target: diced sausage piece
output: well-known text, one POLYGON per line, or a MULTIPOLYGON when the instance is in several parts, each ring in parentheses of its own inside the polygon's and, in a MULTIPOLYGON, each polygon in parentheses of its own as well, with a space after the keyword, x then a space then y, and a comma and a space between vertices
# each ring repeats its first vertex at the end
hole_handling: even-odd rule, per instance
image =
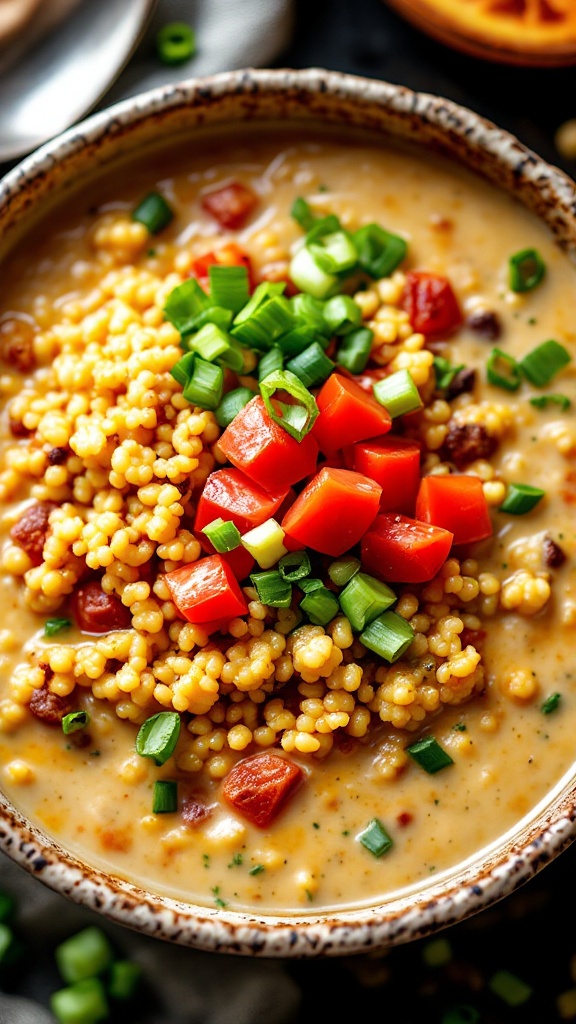
POLYGON ((258 201, 256 194, 248 187, 240 182, 235 181, 202 195, 201 204, 203 209, 219 223, 222 227, 234 230, 243 226, 254 209, 258 201))
POLYGON ((223 781, 222 792, 227 801, 241 814, 256 825, 263 828, 267 827, 276 816, 289 796, 293 794, 303 775, 302 770, 292 762, 278 755, 270 753, 264 753, 247 758, 237 763, 223 781))
POLYGON ((47 724, 54 725, 60 724, 65 716, 74 710, 75 704, 70 695, 65 697, 52 693, 48 688, 48 682, 45 682, 43 686, 33 691, 29 706, 32 713, 35 717, 47 724))
POLYGON ((73 612, 75 621, 81 631, 93 634, 99 634, 121 629, 129 628, 131 624, 131 612, 120 600, 115 594, 108 594, 103 591, 99 581, 91 580, 76 589, 73 600, 73 612))
POLYGON ((446 391, 446 398, 450 401, 464 393, 473 391, 475 386, 476 378, 476 370, 473 368, 464 367, 455 374, 446 391))
POLYGON ((551 568, 559 568, 566 560, 566 555, 560 546, 550 537, 545 537, 543 545, 543 556, 545 564, 551 568))
POLYGON ((58 506, 53 502, 37 502, 26 509, 12 528, 10 534, 12 540, 19 546, 24 549, 35 566, 41 565, 43 558, 42 553, 48 531, 49 515, 58 506))
POLYGON ((182 799, 181 813, 184 824, 191 828, 196 828, 208 819, 213 814, 213 809, 204 803, 202 799, 194 794, 188 794, 182 799))
POLYGON ((454 462, 457 468, 461 469, 478 459, 488 459, 495 452, 497 445, 497 439, 489 433, 482 424, 464 424, 452 423, 449 427, 444 443, 444 447, 449 459, 454 462))
POLYGON ((26 321, 15 317, 7 317, 0 325, 0 354, 2 359, 12 368, 23 374, 28 373, 35 367, 35 360, 33 344, 35 331, 32 325, 26 321))
POLYGON ((492 311, 484 309, 478 309, 471 313, 466 320, 466 326, 477 334, 483 339, 491 341, 497 340, 500 336, 502 331, 501 323, 496 313, 492 311))

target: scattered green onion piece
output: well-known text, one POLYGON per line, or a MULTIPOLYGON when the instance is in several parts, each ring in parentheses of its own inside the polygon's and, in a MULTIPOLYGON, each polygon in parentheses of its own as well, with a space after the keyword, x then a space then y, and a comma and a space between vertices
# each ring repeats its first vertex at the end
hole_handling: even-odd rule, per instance
POLYGON ((566 348, 555 340, 551 339, 539 345, 520 360, 519 365, 522 372, 534 386, 546 386, 558 372, 572 360, 566 348))
POLYGON ((381 821, 377 818, 373 818, 368 824, 366 828, 358 835, 358 841, 371 853, 376 857, 380 857, 392 847, 393 841, 381 821))
POLYGON ((532 248, 528 248, 515 253, 509 260, 509 285, 512 291, 520 293, 532 290, 541 282, 545 274, 546 267, 538 251, 532 248))
POLYGON ((246 387, 240 387, 225 393, 215 411, 215 417, 218 424, 221 428, 225 429, 246 404, 255 396, 255 392, 246 387))
POLYGON ((478 1024, 481 1018, 481 1014, 476 1008, 466 1004, 462 1004, 450 1008, 443 1013, 440 1024, 478 1024))
POLYGON ((109 978, 107 987, 109 996, 116 1000, 125 1001, 132 999, 136 994, 142 975, 142 969, 139 964, 129 960, 115 960, 110 967, 109 978))
POLYGON ((308 232, 313 226, 317 219, 306 200, 299 196, 294 202, 291 209, 291 216, 305 232, 308 232))
POLYGON ((281 294, 275 293, 260 293, 267 296, 254 304, 254 299, 257 295, 258 289, 248 303, 235 317, 231 333, 244 344, 260 351, 267 351, 278 337, 292 329, 296 325, 289 301, 281 294))
POLYGON ((163 311, 166 319, 174 325, 182 334, 189 333, 195 329, 199 316, 213 305, 212 300, 208 297, 195 278, 189 278, 170 292, 166 300, 163 311))
POLYGON ((97 1022, 108 1020, 110 1012, 103 984, 99 978, 91 977, 53 993, 50 997, 50 1007, 59 1024, 97 1024, 97 1022))
POLYGON ((188 352, 171 368, 170 372, 176 381, 184 388, 188 382, 193 372, 196 359, 196 353, 192 352, 188 352))
MULTIPOLYGON (((311 623, 315 625, 325 625, 331 621, 338 613, 340 609, 337 599, 333 593, 322 585, 321 586, 307 592, 300 603, 299 607, 306 615, 311 623)), ((299 585, 301 586, 306 581, 301 581, 299 585)))
POLYGON ((279 346, 275 345, 267 352, 262 356, 258 364, 258 378, 259 382, 265 379, 269 374, 282 369, 284 364, 284 357, 282 351, 279 346))
POLYGON ((456 366, 452 366, 447 358, 440 356, 436 356, 433 361, 433 365, 436 379, 436 390, 443 391, 447 390, 458 372, 464 368, 464 364, 460 364, 456 366))
MULTIPOLYGON (((304 324, 294 328, 277 338, 275 344, 285 358, 290 358, 297 355, 306 349, 314 340, 318 340, 319 337, 313 326, 304 324)), ((321 336, 321 343, 327 343, 328 340, 321 336)))
POLYGON ((156 192, 152 192, 145 196, 132 213, 132 220, 142 223, 146 227, 150 234, 156 234, 168 225, 174 217, 173 211, 163 196, 156 192))
POLYGON ((519 388, 521 381, 521 373, 519 365, 515 359, 498 348, 493 348, 487 362, 487 378, 490 384, 504 389, 513 392, 519 388))
POLYGON ((292 596, 292 584, 284 578, 278 570, 272 570, 252 574, 250 578, 257 590, 259 599, 261 603, 270 607, 281 608, 286 608, 290 607, 292 596))
POLYGON ((392 418, 407 414, 423 407, 423 402, 409 369, 402 369, 393 373, 374 384, 373 395, 387 410, 392 418))
POLYGON ((515 515, 522 515, 532 510, 545 494, 544 490, 530 485, 521 483, 517 484, 512 483, 508 486, 508 490, 505 499, 499 507, 499 511, 515 515))
POLYGON ((318 332, 324 334, 328 334, 329 330, 324 315, 324 301, 304 292, 299 292, 289 300, 294 314, 298 322, 313 328, 318 332))
POLYGON ((136 738, 136 750, 139 755, 151 758, 158 766, 163 765, 173 753, 179 737, 181 721, 179 713, 164 711, 152 716, 145 721, 140 728, 136 738))
POLYGON ((493 975, 489 981, 489 987, 492 992, 499 997, 509 1006, 518 1006, 528 1001, 532 994, 532 987, 525 982, 516 975, 509 971, 505 970, 500 970, 493 975))
POLYGON ((360 560, 350 555, 348 555, 336 560, 330 564, 327 571, 330 579, 336 586, 342 587, 346 585, 360 569, 361 565, 360 560))
POLYGON ((360 307, 349 295, 336 295, 325 302, 323 315, 330 334, 344 335, 358 327, 362 320, 362 311, 360 307))
POLYGON ((414 631, 408 622, 395 612, 391 611, 386 611, 372 621, 360 635, 359 639, 368 648, 391 663, 395 662, 406 650, 410 645, 414 637, 414 631))
POLYGON ((298 585, 302 592, 308 594, 320 589, 323 589, 325 585, 321 579, 309 577, 307 577, 300 580, 298 585))
POLYGON ((286 580, 292 583, 299 581, 308 576, 311 570, 311 565, 308 553, 304 550, 290 552, 281 558, 278 564, 278 570, 281 576, 286 580))
POLYGON ((289 360, 285 368, 295 375, 306 388, 312 387, 323 383, 330 375, 334 369, 336 364, 327 356, 318 342, 313 342, 303 352, 289 360))
POLYGON ((566 411, 572 405, 570 398, 562 394, 546 394, 548 395, 536 396, 529 399, 531 405, 539 409, 544 409, 550 403, 558 405, 562 411, 566 411))
POLYGON ((47 619, 44 628, 44 637, 51 637, 63 630, 70 628, 72 625, 72 621, 68 618, 55 618, 51 619, 47 619))
POLYGON ((271 517, 263 523, 244 534, 241 539, 241 543, 252 555, 257 562, 261 569, 270 569, 288 552, 283 542, 285 537, 284 529, 271 517))
POLYGON ((205 360, 194 353, 189 353, 195 356, 194 360, 192 374, 188 379, 183 389, 184 398, 191 404, 207 410, 215 410, 220 403, 222 397, 224 376, 222 367, 205 360))
POLYGON ((221 518, 218 518, 205 526, 201 531, 209 540, 217 552, 222 553, 228 552, 233 550, 239 546, 241 542, 241 534, 235 524, 229 521, 225 521, 221 518))
POLYGON ((319 413, 318 407, 314 398, 295 374, 286 369, 269 374, 260 384, 260 391, 268 413, 272 420, 282 427, 299 442, 310 431, 319 413), (294 400, 294 404, 288 404, 275 398, 277 390, 285 392, 294 400))
POLYGON ((9 921, 13 914, 15 909, 15 900, 11 895, 1 890, 0 891, 0 922, 3 923, 9 921))
POLYGON ((395 603, 397 598, 393 590, 384 583, 362 572, 357 572, 339 595, 339 602, 341 610, 348 619, 353 630, 358 632, 363 630, 371 622, 395 603))
POLYGON ((234 314, 232 310, 217 306, 210 306, 199 313, 189 330, 184 331, 181 340, 182 347, 186 349, 189 348, 188 341, 190 334, 198 331, 207 324, 214 324, 223 331, 227 332, 231 329, 234 314))
POLYGON ((540 709, 543 714, 549 714, 557 710, 561 700, 561 695, 558 691, 549 695, 542 704, 540 709))
POLYGON ((68 735, 87 727, 91 720, 88 712, 83 710, 78 710, 65 715, 62 719, 62 729, 64 734, 68 735))
POLYGON ((61 976, 64 981, 70 984, 82 981, 100 974, 109 967, 114 958, 114 952, 112 946, 105 933, 99 928, 95 926, 89 926, 68 938, 56 947, 55 952, 56 963, 61 976))
POLYGON ((321 270, 328 274, 341 274, 352 269, 358 261, 358 252, 350 235, 346 231, 341 230, 326 235, 319 241, 307 241, 306 246, 321 270))
POLYGON ((453 954, 452 948, 450 942, 445 938, 442 937, 428 941, 425 945, 422 952, 424 962, 430 967, 438 967, 446 965, 452 960, 453 954))
POLYGON ((298 289, 318 299, 324 299, 335 292, 340 282, 336 273, 328 273, 320 268, 314 256, 308 247, 304 245, 292 256, 289 267, 289 276, 298 289))
POLYGON ((429 774, 434 774, 454 763, 453 760, 446 750, 438 743, 434 736, 429 735, 414 743, 406 748, 406 752, 412 757, 415 762, 429 774))
POLYGON ((242 352, 230 335, 223 331, 215 323, 207 323, 195 334, 187 340, 189 350, 198 354, 204 361, 211 362, 218 359, 222 364, 237 372, 242 370, 244 365, 244 357, 242 352))
POLYGON ((371 353, 373 338, 373 332, 370 328, 362 327, 348 333, 342 340, 336 352, 336 362, 352 373, 361 373, 365 368, 371 353))
POLYGON ((386 231, 377 224, 371 223, 359 229, 353 236, 358 253, 358 261, 362 269, 372 277, 377 279, 389 276, 399 265, 405 257, 407 249, 406 241, 399 236, 386 231))
POLYGON ((177 812, 178 804, 177 783, 172 780, 155 780, 153 790, 153 798, 152 811, 155 814, 172 813, 177 812))
POLYGON ((11 927, 5 923, 0 922, 0 966, 4 967, 8 964, 12 963, 16 957, 17 949, 17 945, 14 934, 11 927))
POLYGON ((174 65, 186 62, 194 55, 196 48, 195 32, 190 25, 183 22, 176 21, 165 24, 156 35, 156 48, 159 59, 165 64, 174 65))
POLYGON ((246 266, 230 266, 219 264, 215 264, 208 267, 211 299, 214 305, 229 309, 237 314, 248 302, 250 297, 249 290, 248 274, 246 266))
POLYGON ((311 227, 307 232, 305 239, 305 244, 309 245, 341 231, 342 227, 339 218, 334 214, 329 214, 323 217, 315 217, 314 221, 311 227))

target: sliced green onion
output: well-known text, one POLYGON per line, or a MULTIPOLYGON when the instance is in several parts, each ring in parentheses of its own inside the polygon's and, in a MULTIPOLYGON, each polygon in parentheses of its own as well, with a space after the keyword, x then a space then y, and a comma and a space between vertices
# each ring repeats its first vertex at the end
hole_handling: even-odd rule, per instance
POLYGON ((152 716, 145 721, 140 728, 136 738, 136 750, 139 755, 151 758, 158 766, 163 765, 174 752, 179 737, 181 721, 180 716, 177 712, 164 711, 152 716))
POLYGON ((211 543, 217 552, 223 553, 231 551, 238 547, 241 541, 241 535, 235 524, 229 521, 225 521, 221 518, 217 518, 200 530, 202 531, 211 543))
POLYGON ((386 231, 377 224, 371 223, 359 229, 353 236, 358 253, 358 261, 362 269, 373 278, 387 277, 395 270, 405 257, 407 250, 407 245, 405 240, 399 236, 386 231))
POLYGON ((474 1007, 467 1004, 462 1004, 450 1008, 443 1013, 440 1024, 478 1024, 481 1018, 480 1012, 474 1007))
POLYGON ((323 217, 316 217, 305 238, 305 244, 308 245, 340 232, 342 228, 339 218, 334 214, 329 214, 323 217))
MULTIPOLYGON (((320 586, 305 593, 305 596, 300 603, 299 607, 306 615, 311 623, 315 625, 326 625, 337 615, 340 610, 337 598, 331 591, 321 584, 320 586)), ((306 581, 300 581, 299 586, 303 589, 306 581)))
POLYGON ((192 362, 186 365, 191 367, 191 372, 183 386, 184 398, 193 405, 209 410, 215 410, 220 403, 222 396, 224 376, 222 367, 203 359, 196 353, 187 353, 170 372, 178 380, 175 371, 192 355, 192 362))
POLYGON ((298 584, 300 589, 307 594, 323 588, 325 586, 322 580, 317 578, 307 577, 301 579, 298 584))
POLYGON ((70 984, 84 980, 95 976, 107 969, 114 959, 114 952, 112 946, 105 933, 98 926, 89 926, 60 943, 55 950, 55 957, 58 969, 63 980, 70 984))
POLYGON ((198 331, 207 324, 214 324, 223 331, 229 332, 232 324, 234 314, 232 310, 217 306, 210 306, 200 312, 190 329, 183 332, 181 342, 182 348, 188 348, 188 338, 190 334, 198 331))
POLYGON ((98 1022, 108 1020, 110 1012, 103 984, 99 978, 91 977, 53 993, 50 997, 50 1007, 59 1024, 98 1024, 98 1022))
POLYGON ((273 283, 263 282, 265 287, 259 286, 250 300, 235 317, 231 333, 243 343, 261 351, 267 351, 278 337, 292 329, 296 324, 289 301, 278 291, 271 291, 273 283))
POLYGON ((279 571, 274 570, 251 574, 250 578, 257 590, 259 599, 262 604, 272 607, 279 608, 285 608, 290 607, 292 596, 292 584, 284 578, 279 571))
POLYGON ((154 814, 173 813, 177 811, 178 806, 177 783, 171 780, 155 780, 153 790, 153 798, 152 811, 154 814))
POLYGON ((384 583, 362 572, 357 572, 351 579, 339 595, 339 603, 342 610, 348 619, 353 630, 360 631, 397 601, 397 597, 393 590, 384 583))
POLYGON ((324 310, 325 302, 309 294, 303 292, 299 292, 289 300, 296 319, 303 324, 311 327, 321 334, 328 334, 329 330, 324 317, 324 310))
POLYGON ((14 898, 10 895, 2 890, 0 890, 0 922, 4 923, 12 917, 16 906, 14 898))
POLYGON ((244 357, 242 351, 236 344, 233 338, 214 323, 207 323, 198 332, 186 340, 189 350, 198 354, 203 360, 210 362, 217 360, 236 372, 242 371, 244 364, 244 357))
POLYGON ((263 523, 244 534, 241 539, 242 544, 254 558, 262 569, 268 569, 275 565, 287 552, 283 542, 285 536, 284 529, 271 517, 263 523))
POLYGON ((146 227, 150 234, 155 234, 159 232, 171 222, 174 217, 174 213, 169 205, 162 195, 156 192, 151 192, 137 205, 132 214, 132 220, 142 223, 146 227))
POLYGON ((83 710, 78 710, 65 715, 62 719, 62 729, 64 734, 67 735, 86 728, 90 721, 90 716, 88 712, 83 710))
POLYGON ((129 960, 115 960, 110 967, 108 985, 107 987, 109 996, 116 1000, 125 1001, 132 999, 135 995, 142 977, 142 969, 139 964, 129 960))
POLYGON ((308 576, 311 570, 311 565, 308 553, 304 550, 290 552, 281 558, 278 564, 278 571, 283 578, 291 583, 299 581, 308 576))
POLYGON ((546 386, 558 372, 571 361, 571 357, 566 348, 555 340, 551 339, 539 345, 520 360, 519 365, 523 373, 534 386, 546 386))
POLYGON ((156 35, 156 48, 159 59, 164 63, 170 65, 175 65, 186 62, 194 55, 196 48, 195 32, 190 25, 184 22, 175 21, 165 24, 156 35))
POLYGON ((318 241, 307 241, 306 245, 320 269, 328 274, 341 274, 351 269, 356 265, 358 258, 358 253, 351 236, 346 231, 341 230, 325 235, 318 241))
POLYGON ((327 571, 330 579, 336 586, 342 587, 346 585, 360 569, 361 565, 360 560, 353 556, 349 555, 336 560, 330 564, 327 571))
POLYGON ((429 774, 434 774, 454 763, 453 760, 446 750, 440 745, 434 736, 429 735, 414 743, 406 748, 406 752, 412 757, 415 762, 429 774))
POLYGON ((282 369, 284 364, 284 357, 281 348, 275 345, 267 352, 262 356, 258 364, 258 378, 259 382, 265 379, 269 374, 282 369))
POLYGON ((377 818, 373 818, 368 824, 366 828, 358 835, 357 839, 366 849, 376 857, 380 857, 392 847, 393 841, 381 821, 377 818))
POLYGON ((215 411, 215 417, 218 424, 223 429, 227 427, 246 404, 255 396, 255 392, 246 387, 240 387, 225 393, 215 411))
POLYGON ((212 300, 208 297, 195 278, 189 278, 170 292, 166 300, 163 311, 166 319, 174 325, 181 334, 185 334, 195 330, 199 316, 213 305, 212 300))
POLYGON ((409 369, 402 369, 393 373, 374 384, 373 395, 387 410, 392 418, 407 414, 423 407, 423 402, 409 369))
POLYGON ((499 511, 517 515, 523 515, 532 510, 545 494, 544 490, 530 485, 521 483, 517 484, 511 483, 508 487, 507 493, 505 499, 499 507, 499 511))
POLYGON ((369 649, 391 663, 395 662, 409 647, 414 637, 414 630, 406 620, 393 611, 386 611, 372 621, 360 635, 359 639, 369 649))
POLYGON ((558 691, 549 695, 542 704, 540 709, 543 714, 549 714, 555 711, 559 706, 561 699, 561 695, 558 691))
POLYGON ((423 959, 427 966, 432 967, 438 967, 446 965, 452 960, 453 954, 452 947, 449 941, 445 938, 441 937, 430 941, 426 943, 422 951, 423 959))
POLYGON ((250 297, 249 292, 248 272, 246 266, 230 266, 219 264, 215 264, 208 267, 211 299, 214 305, 229 309, 237 314, 248 302, 250 297))
MULTIPOLYGON (((310 325, 305 324, 296 327, 277 338, 275 344, 285 358, 290 358, 304 351, 314 340, 318 340, 318 335, 315 329, 310 325)), ((321 343, 326 343, 328 340, 321 336, 321 343)))
POLYGON ((334 369, 336 364, 327 356, 318 342, 313 342, 308 348, 287 362, 286 369, 295 375, 306 388, 312 387, 323 383, 330 375, 334 369))
POLYGON ((348 333, 342 340, 336 352, 336 362, 352 373, 361 373, 365 368, 371 353, 373 338, 373 332, 370 328, 362 327, 348 333))
POLYGON ((335 292, 339 283, 339 279, 336 273, 328 273, 320 268, 314 256, 308 247, 304 245, 292 256, 289 267, 289 276, 298 289, 318 299, 324 299, 335 292))
POLYGON ((324 310, 324 318, 330 334, 345 335, 358 326, 362 320, 362 311, 360 307, 349 295, 337 295, 325 301, 324 310))
POLYGON ((502 388, 511 392, 515 392, 519 387, 521 382, 521 373, 520 368, 516 360, 512 357, 498 348, 493 348, 487 362, 487 378, 490 384, 502 388))
POLYGON ((317 219, 313 213, 308 203, 302 197, 298 197, 294 202, 291 209, 291 216, 305 232, 308 232, 313 226, 317 219))
POLYGON ((509 1006, 518 1006, 528 1001, 531 996, 533 991, 530 985, 529 985, 516 975, 509 971, 505 970, 500 970, 493 975, 489 981, 489 987, 492 992, 498 996, 509 1006))
POLYGON ((18 957, 19 949, 19 945, 16 941, 14 933, 11 927, 4 923, 0 923, 0 966, 5 967, 13 962, 18 957))
POLYGON ((318 407, 314 398, 295 374, 286 368, 270 374, 260 384, 260 391, 268 413, 271 419, 279 425, 299 442, 311 429, 319 413, 318 407), (288 404, 275 398, 277 391, 286 392, 293 400, 294 404, 288 404))
POLYGON ((456 366, 452 366, 447 358, 440 356, 436 356, 433 361, 433 365, 435 373, 437 390, 442 391, 447 390, 458 372, 464 368, 464 364, 460 364, 456 366))
POLYGON ((62 631, 71 627, 73 622, 68 618, 53 618, 51 619, 47 619, 44 626, 44 637, 51 637, 62 631))
POLYGON ((509 258, 509 285, 512 291, 519 293, 525 292, 533 289, 541 282, 545 274, 546 266, 537 250, 532 248, 525 248, 509 258))
POLYGON ((565 395, 557 393, 558 394, 549 394, 540 396, 536 396, 529 399, 531 405, 539 409, 544 409, 550 403, 558 405, 562 411, 565 411, 572 406, 571 399, 565 395))

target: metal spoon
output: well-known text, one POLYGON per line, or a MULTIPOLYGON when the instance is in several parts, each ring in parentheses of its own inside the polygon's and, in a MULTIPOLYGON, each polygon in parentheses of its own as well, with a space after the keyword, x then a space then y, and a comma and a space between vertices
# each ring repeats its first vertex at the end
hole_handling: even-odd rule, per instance
POLYGON ((14 160, 33 150, 73 124, 94 108, 123 69, 140 41, 157 0, 83 0, 66 20, 0 75, 0 161, 14 160))

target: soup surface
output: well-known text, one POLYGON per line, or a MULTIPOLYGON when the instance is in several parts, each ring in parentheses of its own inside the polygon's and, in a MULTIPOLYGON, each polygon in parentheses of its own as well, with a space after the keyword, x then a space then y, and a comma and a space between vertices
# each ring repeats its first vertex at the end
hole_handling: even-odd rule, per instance
MULTIPOLYGON (((101 177, 59 206, 24 238, 3 265, 0 289, 3 619, 0 632, 0 775, 3 791, 40 827, 91 863, 156 891, 212 906, 298 913, 379 901, 472 856, 528 814, 573 764, 576 717, 572 636, 576 619, 574 348, 575 270, 535 219, 510 199, 458 168, 426 155, 381 146, 372 140, 253 129, 253 134, 184 144, 101 177), (323 411, 301 440, 270 419, 288 416, 283 385, 267 410, 258 396, 263 358, 273 348, 274 372, 296 372, 323 411), (247 301, 245 272, 212 278, 208 265, 248 267, 248 284, 281 283, 258 293, 268 303, 285 288, 278 315, 233 338, 247 301), (188 384, 203 362, 182 354, 195 349, 223 379, 224 392, 248 387, 227 427, 212 381, 204 404, 188 384), (193 280, 212 296, 209 314, 185 331, 174 290, 193 280), (264 522, 274 544, 258 535, 219 555, 201 530, 217 519, 234 522, 241 538, 264 522), (167 224, 150 229, 132 214, 151 191, 167 224), (258 409, 260 430, 249 459, 237 436, 249 409, 258 409), (223 347, 218 356, 194 346, 205 327, 223 347), (341 416, 325 396, 352 381, 341 416), (308 375, 294 358, 315 342, 316 361, 308 375), (293 297, 304 288, 317 291, 306 317, 293 297), (267 468, 260 466, 272 425, 276 431, 267 468), (399 470, 382 460, 389 451, 406 457, 399 470), (219 570, 218 592, 199 568, 219 570), (360 562, 369 598, 351 574, 360 562), (232 499, 230 480, 244 481, 246 491, 232 499), (258 587, 283 585, 283 598, 258 587), (397 383, 394 398, 379 384, 397 383), (362 401, 374 419, 364 425, 362 401)), ((185 315, 198 315, 198 290, 191 289, 185 315)))

